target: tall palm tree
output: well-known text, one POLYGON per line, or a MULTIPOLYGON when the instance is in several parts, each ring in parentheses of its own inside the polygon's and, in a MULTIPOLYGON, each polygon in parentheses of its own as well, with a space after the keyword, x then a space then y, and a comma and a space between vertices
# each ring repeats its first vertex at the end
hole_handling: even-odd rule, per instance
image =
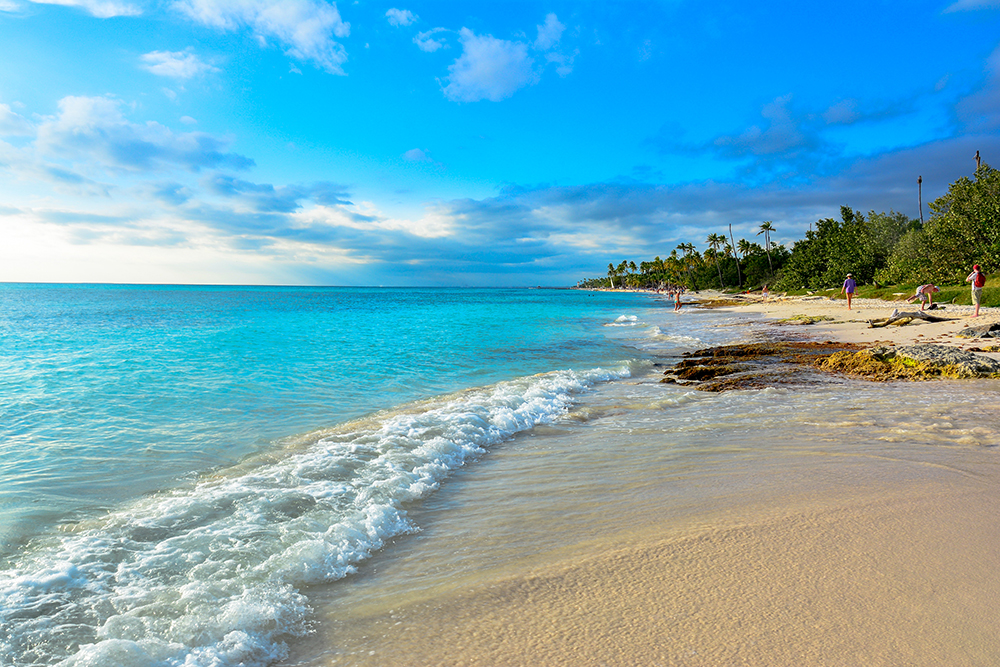
POLYGON ((681 251, 682 255, 682 262, 685 274, 690 277, 691 268, 687 260, 689 254, 694 252, 695 248, 694 243, 680 243, 676 249, 681 251))
POLYGON ((732 225, 730 222, 729 227, 729 238, 732 243, 731 245, 727 244, 727 257, 732 252, 734 257, 737 270, 738 280, 738 286, 742 289, 742 274, 738 255, 735 251, 735 245, 736 245, 732 230, 732 225))
POLYGON ((613 263, 609 263, 608 268, 608 274, 611 284, 611 288, 614 289, 614 277, 616 273, 616 269, 613 263))
POLYGON ((769 236, 771 232, 776 231, 771 221, 765 221, 760 226, 757 235, 764 234, 765 236, 765 248, 768 257, 770 274, 773 274, 773 268, 770 256, 770 241, 769 236))
POLYGON ((713 250, 714 258, 720 280, 720 286, 724 288, 723 277, 722 279, 721 268, 719 263, 718 254, 719 247, 723 245, 726 241, 725 237, 719 234, 713 233, 707 237, 706 242, 713 250))
POLYGON ((621 284, 623 288, 627 285, 628 281, 628 272, 629 274, 628 260, 622 260, 617 267, 617 274, 622 277, 621 284))

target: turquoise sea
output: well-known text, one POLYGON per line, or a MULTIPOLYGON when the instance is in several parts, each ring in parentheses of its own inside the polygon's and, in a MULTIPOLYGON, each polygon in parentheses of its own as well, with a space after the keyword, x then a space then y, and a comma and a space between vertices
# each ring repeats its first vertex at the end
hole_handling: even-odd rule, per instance
POLYGON ((709 394, 658 383, 661 365, 686 350, 774 333, 755 318, 696 308, 676 313, 666 297, 551 289, 425 289, 5 284, 0 291, 0 664, 84 666, 236 666, 351 664, 357 655, 378 664, 378 638, 356 638, 348 649, 341 625, 350 610, 379 599, 384 603, 552 558, 576 541, 596 540, 654 516, 666 525, 692 511, 711 512, 768 493, 817 493, 824 487, 995 473, 999 423, 968 399, 996 400, 993 384, 881 385, 829 379, 803 388, 709 394))
POLYGON ((651 354, 692 341, 685 334, 636 325, 640 312, 661 306, 646 296, 543 289, 423 289, 5 284, 0 289, 0 661, 12 665, 85 664, 202 665, 268 664, 282 655, 287 638, 304 632, 310 619, 303 586, 342 578, 392 537, 415 530, 407 511, 433 494, 454 470, 487 456, 490 448, 534 427, 561 420, 582 394, 649 368, 651 354))

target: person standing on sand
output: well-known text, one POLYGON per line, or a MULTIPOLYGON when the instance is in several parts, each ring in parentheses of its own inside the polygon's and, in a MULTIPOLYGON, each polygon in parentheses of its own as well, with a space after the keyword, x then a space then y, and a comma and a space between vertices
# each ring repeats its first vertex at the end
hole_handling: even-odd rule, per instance
POLYGON ((762 288, 762 294, 764 303, 765 302, 767 302, 769 292, 768 291, 768 287, 765 283, 762 288))
POLYGON ((966 282, 971 282, 971 288, 972 300, 975 307, 974 313, 971 317, 978 317, 981 303, 982 291, 985 284, 985 276, 980 270, 980 266, 977 264, 973 266, 973 270, 966 279, 966 282))
POLYGON ((842 294, 846 294, 848 309, 852 310, 852 298, 856 290, 856 283, 853 278, 851 273, 848 273, 842 288, 842 294))

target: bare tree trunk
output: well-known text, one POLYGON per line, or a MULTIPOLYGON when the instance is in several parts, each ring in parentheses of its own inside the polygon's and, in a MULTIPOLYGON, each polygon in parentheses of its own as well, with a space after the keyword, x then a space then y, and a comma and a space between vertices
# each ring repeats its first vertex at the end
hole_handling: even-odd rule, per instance
POLYGON ((924 222, 922 207, 922 176, 918 176, 918 203, 920 215, 920 219, 922 226, 924 222))

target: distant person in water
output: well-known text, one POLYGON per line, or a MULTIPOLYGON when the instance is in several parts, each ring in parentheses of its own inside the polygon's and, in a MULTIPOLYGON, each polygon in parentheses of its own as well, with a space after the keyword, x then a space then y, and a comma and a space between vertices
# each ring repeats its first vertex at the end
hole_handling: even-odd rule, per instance
POLYGON ((929 305, 933 308, 933 293, 940 292, 939 288, 932 284, 925 284, 918 287, 914 295, 906 300, 909 302, 915 302, 918 298, 921 302, 921 312, 929 305))
POLYGON ((851 273, 847 273, 842 289, 842 294, 846 294, 848 309, 852 310, 852 299, 856 289, 856 283, 853 278, 851 273))
POLYGON ((681 290, 679 289, 675 291, 675 298, 674 311, 679 311, 681 308, 681 290))
POLYGON ((972 317, 978 317, 981 303, 982 291, 986 281, 985 275, 980 271, 980 266, 977 264, 973 266, 973 270, 965 280, 971 283, 971 287, 972 301, 975 307, 975 311, 972 317))

